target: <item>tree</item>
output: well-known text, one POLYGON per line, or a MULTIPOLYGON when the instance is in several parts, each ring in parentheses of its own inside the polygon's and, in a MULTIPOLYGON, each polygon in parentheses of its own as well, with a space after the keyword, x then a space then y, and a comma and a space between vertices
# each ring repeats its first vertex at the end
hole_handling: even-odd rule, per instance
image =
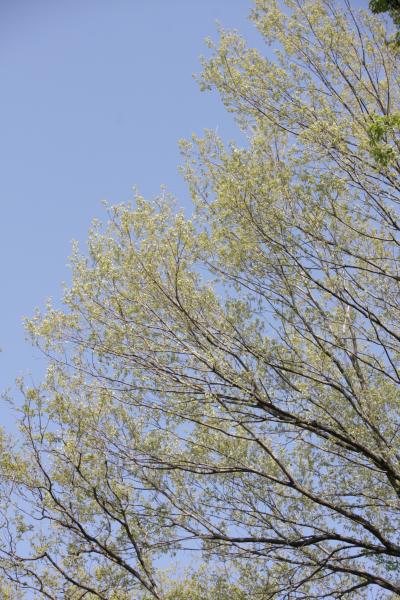
POLYGON ((222 30, 201 77, 202 88, 216 88, 246 135, 244 147, 225 146, 212 131, 181 145, 187 162, 184 170, 196 209, 189 220, 165 194, 151 203, 138 196, 134 206, 110 207, 107 227, 95 223, 90 233, 88 258, 76 250, 72 258, 73 282, 65 294, 63 311, 51 307, 26 323, 34 342, 50 357, 47 378, 39 388, 22 388, 26 399, 19 422, 24 441, 12 451, 2 452, 2 572, 17 590, 37 589, 37 597, 57 599, 216 598, 396 598, 400 593, 399 499, 400 495, 399 412, 400 305, 399 142, 399 64, 386 42, 385 22, 373 15, 359 14, 327 1, 289 0, 283 10, 274 1, 257 0, 251 17, 274 54, 272 59, 247 46, 237 33, 222 30), (163 565, 193 557, 192 575, 162 576, 163 565))
MULTIPOLYGON (((392 19, 397 29, 399 29, 400 25, 400 4, 398 0, 371 0, 369 5, 372 12, 378 14, 387 12, 392 19)), ((396 38, 398 43, 399 33, 397 33, 396 38)))

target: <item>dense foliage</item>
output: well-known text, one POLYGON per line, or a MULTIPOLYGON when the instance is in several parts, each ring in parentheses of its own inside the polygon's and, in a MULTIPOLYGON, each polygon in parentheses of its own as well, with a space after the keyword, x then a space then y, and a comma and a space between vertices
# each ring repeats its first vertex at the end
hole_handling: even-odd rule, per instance
POLYGON ((384 21, 368 12, 360 14, 326 0, 289 0, 283 9, 272 0, 257 0, 251 17, 268 46, 264 54, 247 46, 237 33, 222 30, 201 77, 201 87, 218 90, 228 110, 234 112, 247 139, 242 148, 224 145, 212 131, 181 145, 186 159, 184 171, 196 210, 189 220, 165 194, 151 203, 137 196, 134 207, 123 205, 110 208, 108 226, 94 225, 89 235, 89 256, 74 252, 72 284, 65 294, 63 311, 50 306, 26 324, 33 340, 49 357, 48 375, 40 388, 26 388, 20 424, 23 441, 2 439, 2 526, 1 564, 5 597, 20 598, 24 588, 30 598, 128 600, 140 598, 166 600, 346 598, 395 598, 400 594, 400 409, 400 359, 399 62, 388 44, 384 21))
MULTIPOLYGON (((392 19, 398 30, 400 27, 400 4, 399 0, 371 0, 369 5, 373 13, 379 14, 382 13, 388 13, 392 19)), ((399 33, 398 31, 395 38, 398 44, 399 38, 399 33)))

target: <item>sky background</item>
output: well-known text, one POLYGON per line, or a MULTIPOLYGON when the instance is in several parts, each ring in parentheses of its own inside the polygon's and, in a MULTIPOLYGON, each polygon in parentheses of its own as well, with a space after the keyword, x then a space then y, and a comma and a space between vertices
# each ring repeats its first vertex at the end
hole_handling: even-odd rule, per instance
POLYGON ((216 38, 216 19, 224 26, 237 28, 254 45, 263 46, 254 28, 247 18, 252 5, 248 0, 0 0, 0 201, 1 205, 0 236, 1 325, 0 330, 0 391, 11 386, 18 375, 31 373, 37 383, 43 370, 43 361, 24 339, 22 316, 29 316, 51 296, 57 304, 61 297, 63 281, 70 280, 67 265, 73 238, 84 245, 90 223, 94 217, 106 218, 102 200, 115 204, 133 199, 133 185, 146 197, 156 196, 162 184, 178 197, 178 204, 189 206, 190 202, 184 183, 178 173, 180 159, 177 142, 207 128, 216 129, 225 140, 237 137, 237 129, 216 94, 201 93, 191 74, 201 71, 199 57, 207 51, 204 40, 208 36, 216 38))
POLYGON ((133 185, 147 198, 156 195, 162 183, 187 207, 190 202, 184 183, 178 173, 179 162, 178 139, 215 127, 226 140, 236 135, 236 128, 215 94, 201 93, 191 74, 200 71, 199 56, 207 51, 204 40, 207 36, 216 37, 216 18, 225 26, 238 28, 255 44, 259 38, 247 18, 252 3, 244 0, 0 0, 0 72, 1 90, 0 113, 0 196, 1 210, 0 231, 1 307, 0 348, 0 391, 11 386, 18 375, 31 373, 37 383, 43 370, 43 361, 24 339, 22 316, 29 316, 51 296, 57 304, 62 295, 62 281, 69 281, 68 260, 73 238, 84 245, 90 223, 94 217, 106 218, 102 200, 117 203, 131 200, 133 185))

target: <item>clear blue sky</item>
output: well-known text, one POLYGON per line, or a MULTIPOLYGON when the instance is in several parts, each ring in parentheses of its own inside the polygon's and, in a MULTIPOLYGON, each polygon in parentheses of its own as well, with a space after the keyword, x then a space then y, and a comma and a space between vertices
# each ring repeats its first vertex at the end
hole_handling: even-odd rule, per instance
MULTIPOLYGON (((247 19, 252 3, 248 0, 0 0, 0 70, 1 92, 0 115, 0 200, 1 204, 0 237, 1 300, 0 355, 0 390, 12 385, 16 376, 30 372, 37 378, 42 371, 41 360, 24 340, 22 316, 29 316, 51 296, 57 302, 61 295, 61 283, 69 279, 67 264, 73 238, 84 243, 90 222, 94 217, 105 217, 101 200, 117 203, 132 199, 132 187, 136 185, 144 196, 155 196, 163 183, 178 197, 180 204, 188 206, 189 198, 177 170, 180 160, 177 141, 205 128, 216 128, 225 139, 236 137, 236 128, 215 94, 201 94, 191 74, 200 71, 199 56, 206 51, 204 37, 216 37, 216 20, 243 33, 251 44, 260 44, 259 37, 247 19)), ((354 0, 356 5, 365 4, 364 0, 354 0)))
POLYGON ((0 78, 1 82, 0 135, 0 200, 1 204, 0 261, 2 287, 0 341, 0 390, 10 386, 18 374, 31 372, 37 377, 42 370, 38 356, 23 339, 22 316, 28 316, 50 296, 56 301, 61 297, 61 283, 69 278, 67 264, 73 238, 84 243, 91 218, 105 216, 101 200, 117 203, 132 199, 132 187, 136 185, 145 196, 156 195, 162 183, 178 196, 181 204, 189 204, 188 194, 177 170, 180 159, 176 141, 215 126, 225 138, 235 137, 235 127, 216 95, 201 93, 191 74, 200 70, 199 56, 206 51, 204 37, 216 35, 215 19, 229 27, 236 27, 254 41, 258 39, 247 17, 252 4, 247 0, 0 0, 0 78))

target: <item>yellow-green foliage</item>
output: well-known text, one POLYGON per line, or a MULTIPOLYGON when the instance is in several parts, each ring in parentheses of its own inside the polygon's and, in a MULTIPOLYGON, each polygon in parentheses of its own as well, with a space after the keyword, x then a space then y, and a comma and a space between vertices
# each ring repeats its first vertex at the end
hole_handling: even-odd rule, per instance
POLYGON ((217 89, 228 110, 233 111, 247 140, 243 148, 225 145, 213 131, 183 143, 184 172, 195 206, 190 220, 165 193, 152 202, 136 196, 134 204, 110 207, 108 225, 93 224, 86 253, 75 249, 71 262, 74 277, 61 310, 49 306, 26 323, 31 339, 49 355, 48 373, 41 387, 24 390, 19 448, 2 450, 3 570, 7 579, 43 598, 123 600, 214 600, 336 598, 389 598, 399 594, 400 372, 399 60, 387 45, 385 24, 376 17, 325 1, 257 0, 251 17, 267 45, 266 51, 249 48, 238 33, 222 30, 199 79, 203 89, 217 89), (185 579, 184 570, 192 560, 194 574, 185 579), (165 578, 164 567, 173 563, 179 566, 165 578))

